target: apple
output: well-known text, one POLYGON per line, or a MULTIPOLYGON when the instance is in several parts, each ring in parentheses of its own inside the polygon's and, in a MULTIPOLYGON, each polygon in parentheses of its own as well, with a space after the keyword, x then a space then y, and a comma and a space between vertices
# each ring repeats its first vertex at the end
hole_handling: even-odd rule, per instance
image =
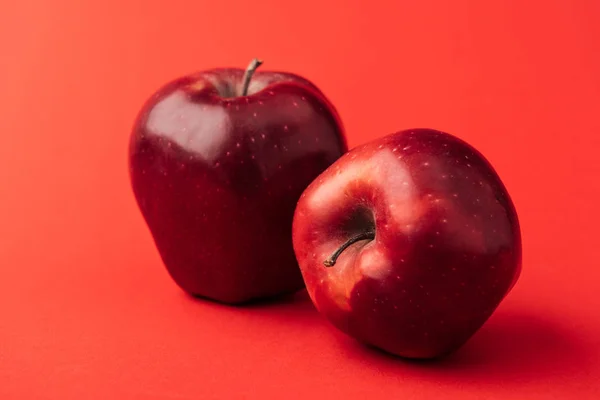
POLYGON ((516 210, 503 183, 489 162, 473 147, 450 134, 430 129, 413 129, 398 132, 350 150, 318 177, 300 197, 293 221, 293 240, 295 252, 311 299, 319 311, 337 328, 364 343, 402 357, 422 359, 441 357, 459 348, 483 325, 517 281, 521 268, 521 235, 516 210))
POLYGON ((293 214, 298 198, 309 183, 347 150, 342 124, 332 104, 314 84, 292 73, 255 71, 262 62, 254 59, 246 71, 233 68, 217 68, 178 78, 161 87, 143 106, 132 129, 129 151, 130 178, 135 198, 162 260, 173 280, 187 293, 228 304, 237 304, 297 291, 305 286, 294 255, 291 233, 293 214))

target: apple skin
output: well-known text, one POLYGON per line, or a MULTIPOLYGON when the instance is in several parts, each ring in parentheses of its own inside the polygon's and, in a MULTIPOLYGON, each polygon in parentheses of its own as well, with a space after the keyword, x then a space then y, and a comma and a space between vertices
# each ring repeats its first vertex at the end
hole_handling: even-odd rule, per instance
POLYGON ((516 210, 503 183, 489 162, 475 149, 463 141, 449 134, 429 129, 412 129, 393 134, 349 151, 325 171, 306 189, 298 203, 293 222, 293 238, 296 255, 311 299, 319 311, 340 330, 367 344, 405 358, 428 359, 441 357, 458 349, 481 327, 516 283, 521 271, 521 236, 516 210), (344 250, 333 267, 324 267, 324 262, 349 239, 371 230, 375 232, 374 238, 358 241, 344 250))
POLYGON ((297 291, 304 286, 292 246, 291 229, 294 210, 299 197, 308 184, 347 150, 343 129, 336 110, 315 85, 295 74, 264 71, 254 73, 246 96, 241 96, 244 73, 243 69, 219 68, 176 79, 163 86, 143 105, 132 130, 129 151, 130 178, 135 198, 169 274, 182 289, 190 294, 224 303, 237 304, 297 291))

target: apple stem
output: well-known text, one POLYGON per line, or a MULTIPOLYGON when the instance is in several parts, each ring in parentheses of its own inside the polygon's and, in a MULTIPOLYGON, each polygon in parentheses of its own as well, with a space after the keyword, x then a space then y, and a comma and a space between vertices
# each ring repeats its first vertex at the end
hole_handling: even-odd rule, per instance
POLYGON ((338 258, 341 254, 346 249, 353 244, 359 241, 366 240, 374 240, 375 236, 375 231, 368 231, 357 235, 349 239, 326 260, 322 263, 327 267, 332 267, 335 265, 338 258))
POLYGON ((256 58, 254 58, 250 63, 247 68, 244 75, 243 80, 242 92, 241 95, 243 96, 247 96, 249 85, 252 77, 258 67, 263 64, 263 61, 256 58))

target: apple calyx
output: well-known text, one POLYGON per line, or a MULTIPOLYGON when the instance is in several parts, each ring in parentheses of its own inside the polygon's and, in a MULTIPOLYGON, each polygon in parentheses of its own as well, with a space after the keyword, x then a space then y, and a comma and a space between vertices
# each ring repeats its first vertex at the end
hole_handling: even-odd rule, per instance
POLYGON ((252 77, 258 67, 263 64, 263 61, 259 59, 255 58, 250 62, 250 63, 246 69, 244 74, 243 81, 241 96, 247 96, 248 92, 249 85, 252 77))
POLYGON ((327 259, 323 263, 325 267, 333 267, 336 263, 338 258, 341 254, 344 251, 350 246, 355 243, 363 240, 367 240, 371 241, 375 239, 375 231, 367 231, 350 238, 327 259))

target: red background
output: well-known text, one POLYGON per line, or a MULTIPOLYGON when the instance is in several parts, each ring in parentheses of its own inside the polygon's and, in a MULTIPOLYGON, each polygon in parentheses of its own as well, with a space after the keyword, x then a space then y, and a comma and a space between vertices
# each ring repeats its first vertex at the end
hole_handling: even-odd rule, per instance
POLYGON ((0 17, 0 399, 81 399, 85 398, 198 399, 422 398, 501 399, 600 398, 600 267, 598 260, 600 107, 600 3, 596 1, 364 1, 360 0, 120 1, 2 1, 0 17), (161 84, 177 76, 213 66, 245 66, 254 55, 266 60, 264 68, 294 71, 314 81, 339 108, 352 146, 403 128, 428 127, 446 130, 474 144, 494 164, 513 197, 523 226, 524 266, 520 282, 482 330, 460 352, 438 364, 405 363, 365 348, 334 330, 318 315, 304 294, 286 302, 246 308, 230 308, 188 298, 168 278, 129 188, 126 161, 129 129, 142 102, 161 84))

